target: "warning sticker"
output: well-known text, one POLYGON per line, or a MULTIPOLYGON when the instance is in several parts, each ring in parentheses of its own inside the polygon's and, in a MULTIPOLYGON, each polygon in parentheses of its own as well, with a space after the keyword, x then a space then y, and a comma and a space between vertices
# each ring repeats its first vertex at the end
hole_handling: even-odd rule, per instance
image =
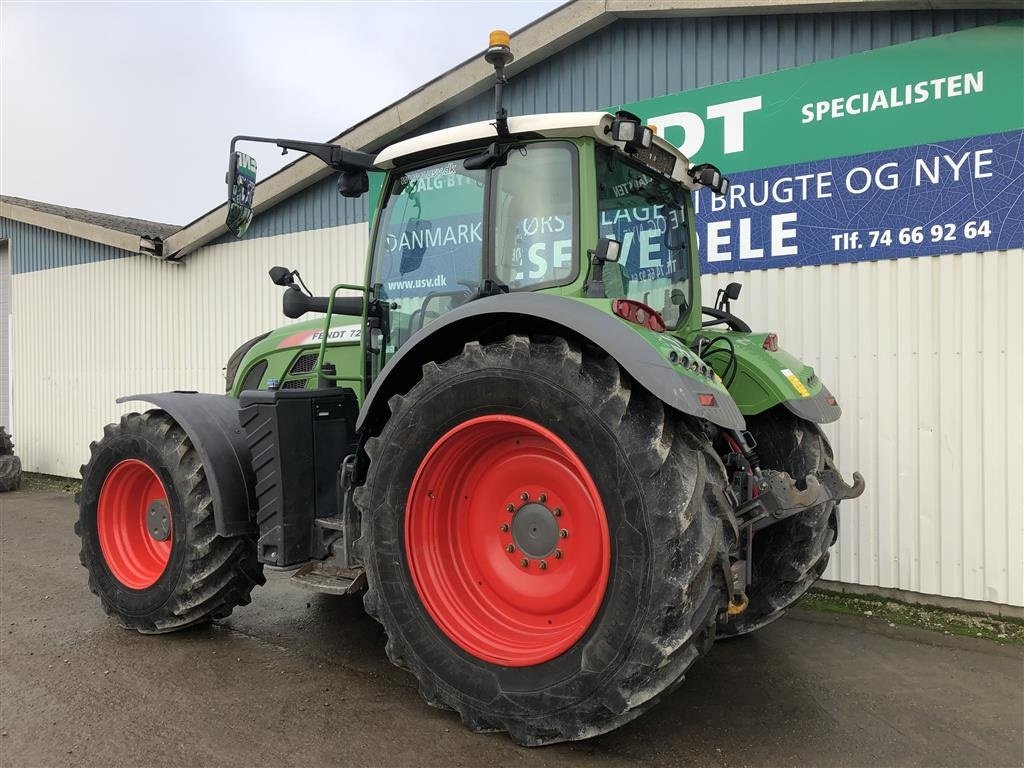
POLYGON ((781 369, 781 373, 787 378, 794 388, 800 395, 802 397, 809 397, 809 391, 800 379, 789 369, 781 369))

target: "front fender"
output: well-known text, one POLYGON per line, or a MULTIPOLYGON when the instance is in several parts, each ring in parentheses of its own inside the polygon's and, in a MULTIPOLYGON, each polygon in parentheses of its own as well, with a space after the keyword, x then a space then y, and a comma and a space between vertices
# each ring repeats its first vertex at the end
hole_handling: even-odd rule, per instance
POLYGON ((719 351, 707 353, 707 359, 728 383, 729 389, 743 416, 756 415, 780 404, 801 418, 817 423, 828 423, 838 419, 842 412, 836 400, 817 376, 813 368, 784 350, 770 351, 763 347, 768 334, 705 330, 702 334, 708 338, 725 337, 731 341, 737 357, 737 368, 735 376, 727 369, 729 357, 724 343, 715 344, 714 349, 719 351))
POLYGON ((224 395, 201 394, 192 392, 168 392, 151 394, 139 394, 118 398, 116 402, 142 401, 147 402, 168 413, 186 433, 200 458, 211 494, 217 533, 224 536, 253 535, 257 530, 249 512, 255 507, 255 482, 250 450, 238 418, 238 400, 224 395))
POLYGON ((357 425, 358 430, 378 418, 391 395, 405 391, 419 378, 421 366, 427 362, 447 359, 459 353, 466 341, 515 333, 548 333, 589 342, 604 350, 638 383, 672 408, 727 428, 744 429, 744 419, 728 391, 714 379, 683 369, 681 362, 685 355, 694 356, 683 344, 668 334, 655 334, 628 323, 596 305, 609 300, 589 301, 536 293, 511 293, 472 301, 442 316, 412 336, 380 372, 364 400, 357 425), (714 405, 702 406, 698 394, 714 394, 714 405))

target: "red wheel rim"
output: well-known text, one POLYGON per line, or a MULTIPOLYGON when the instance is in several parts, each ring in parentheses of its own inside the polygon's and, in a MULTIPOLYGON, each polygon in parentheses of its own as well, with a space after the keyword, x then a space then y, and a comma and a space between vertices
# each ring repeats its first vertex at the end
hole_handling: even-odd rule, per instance
POLYGON ((530 666, 553 659, 571 647, 588 629, 599 609, 606 589, 610 566, 610 546, 607 522, 600 495, 583 463, 559 437, 532 421, 507 414, 473 418, 448 431, 427 453, 416 472, 408 497, 405 523, 406 551, 413 583, 431 618, 454 643, 477 658, 505 666, 530 666))
POLYGON ((113 576, 125 586, 134 589, 144 589, 153 585, 163 573, 170 559, 173 535, 171 524, 170 506, 165 488, 157 474, 148 464, 136 459, 127 459, 115 465, 105 479, 100 493, 97 511, 97 524, 100 547, 106 563, 113 576), (152 535, 147 527, 147 515, 154 502, 163 504, 167 518, 166 540, 159 540, 152 535))

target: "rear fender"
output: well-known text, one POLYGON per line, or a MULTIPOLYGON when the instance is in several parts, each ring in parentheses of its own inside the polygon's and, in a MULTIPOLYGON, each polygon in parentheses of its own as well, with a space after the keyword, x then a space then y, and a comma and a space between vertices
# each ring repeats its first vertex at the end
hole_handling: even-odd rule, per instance
POLYGON ((393 394, 405 392, 420 378, 422 365, 430 361, 441 361, 460 353, 466 342, 483 338, 498 338, 508 334, 552 334, 596 345, 610 355, 638 383, 672 408, 728 428, 744 429, 744 420, 727 390, 716 380, 683 370, 680 364, 673 364, 672 359, 682 360, 684 354, 693 355, 683 344, 669 334, 660 334, 632 325, 591 303, 564 297, 535 293, 513 293, 478 299, 447 313, 413 335, 390 360, 376 378, 363 403, 356 429, 375 428, 387 417, 387 401, 393 394), (698 394, 714 393, 715 405, 701 406, 698 394))
POLYGON ((139 394, 118 398, 117 403, 136 401, 148 402, 169 414, 187 434, 201 460, 213 502, 213 510, 217 533, 223 536, 256 535, 256 527, 250 511, 255 509, 254 476, 250 451, 238 418, 238 400, 227 396, 186 392, 168 392, 151 394, 139 394))
POLYGON ((723 341, 714 345, 714 352, 706 352, 707 360, 729 385, 729 390, 744 416, 756 415, 780 404, 799 417, 815 423, 828 423, 838 419, 843 412, 835 399, 818 377, 813 368, 784 350, 771 351, 764 348, 767 333, 744 333, 705 330, 701 334, 709 338, 726 337, 732 342, 737 358, 737 370, 734 379, 731 371, 726 370, 729 361, 728 346, 723 341))

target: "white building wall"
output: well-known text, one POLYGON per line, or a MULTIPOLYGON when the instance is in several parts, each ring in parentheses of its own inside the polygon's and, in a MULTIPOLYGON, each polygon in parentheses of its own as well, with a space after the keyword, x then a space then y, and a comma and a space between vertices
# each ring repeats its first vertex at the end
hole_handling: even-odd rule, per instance
POLYGON ((841 506, 839 541, 824 577, 837 581, 1018 606, 1024 605, 1024 507, 1021 503, 1020 459, 1024 452, 1024 251, 1016 250, 724 274, 703 278, 704 304, 712 303, 716 289, 733 280, 743 283, 743 293, 732 309, 756 329, 779 332, 780 345, 811 364, 844 408, 841 420, 825 427, 845 476, 859 469, 868 483, 864 496, 841 506))
POLYGON ((13 367, 16 376, 15 421, 18 426, 17 447, 27 471, 77 477, 80 465, 87 461, 89 442, 101 438, 103 425, 117 420, 121 413, 146 408, 141 402, 118 406, 114 400, 121 395, 179 389, 224 392, 223 368, 229 355, 244 340, 289 322, 281 313, 281 289, 270 282, 266 271, 277 263, 298 269, 313 292, 326 292, 337 282, 363 283, 367 239, 366 223, 206 246, 177 266, 141 256, 13 275, 13 367))
MULTIPOLYGON (((843 405, 843 420, 826 428, 845 475, 859 468, 869 485, 862 499, 842 505, 841 533, 826 579, 1018 606, 1024 605, 1024 505, 1019 504, 1019 468, 1024 430, 1024 251, 1012 251, 726 274, 704 277, 705 304, 713 302, 715 288, 735 279, 745 284, 736 309, 756 329, 779 332, 781 345, 812 364, 843 405)), ((368 226, 354 225, 205 247, 177 267, 143 257, 14 275, 14 361, 19 450, 28 470, 74 477, 103 426, 137 405, 117 406, 114 398, 126 393, 186 389, 223 392, 222 366, 240 341, 282 324, 280 289, 270 283, 265 271, 276 263, 299 269, 313 291, 324 291, 336 281, 361 283, 368 226)))

